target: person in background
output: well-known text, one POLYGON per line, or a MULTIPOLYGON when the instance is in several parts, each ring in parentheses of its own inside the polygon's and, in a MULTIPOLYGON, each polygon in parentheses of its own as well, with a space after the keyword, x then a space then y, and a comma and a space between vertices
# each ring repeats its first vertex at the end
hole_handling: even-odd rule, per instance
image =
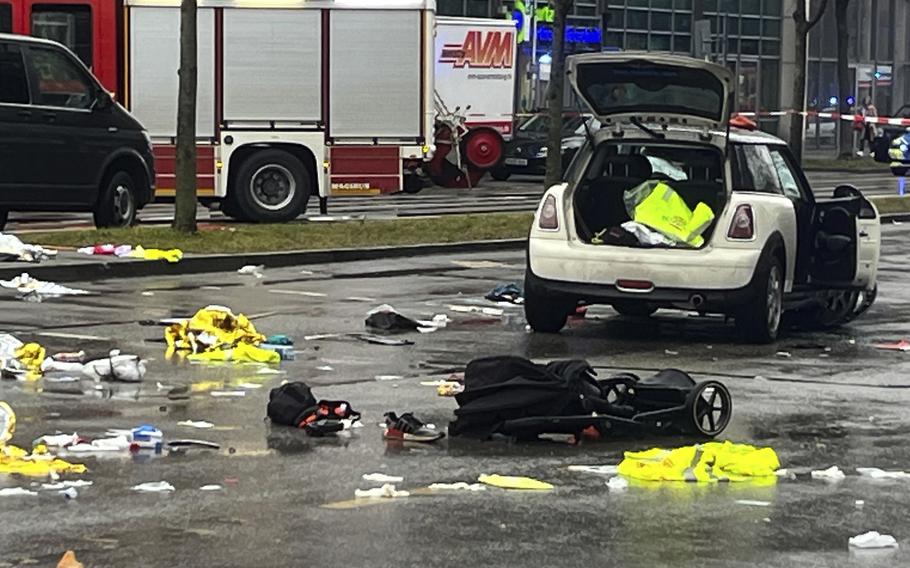
MULTIPOLYGON (((867 143, 871 154, 874 148, 873 144, 877 134, 877 126, 873 123, 869 123, 864 120, 861 131, 861 135, 859 143, 859 150, 856 155, 865 156, 866 148, 867 143)), ((864 119, 867 117, 878 117, 876 106, 873 105, 870 95, 863 98, 859 113, 864 119)))

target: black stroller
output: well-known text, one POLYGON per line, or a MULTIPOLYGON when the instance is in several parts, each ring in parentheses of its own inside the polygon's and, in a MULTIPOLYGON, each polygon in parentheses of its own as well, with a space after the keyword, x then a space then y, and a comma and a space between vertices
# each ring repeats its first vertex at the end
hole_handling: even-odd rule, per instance
POLYGON ((465 372, 464 391, 455 397, 459 405, 455 412, 456 418, 449 426, 449 435, 487 439, 496 433, 520 440, 536 439, 540 434, 572 434, 577 436, 592 427, 602 436, 644 429, 655 433, 686 434, 709 438, 720 434, 729 423, 732 413, 732 400, 728 389, 718 381, 695 382, 687 373, 673 369, 664 370, 651 377, 642 379, 631 373, 624 373, 605 379, 596 380, 594 370, 583 360, 554 361, 546 365, 539 365, 521 357, 502 356, 477 359, 468 364, 465 372))

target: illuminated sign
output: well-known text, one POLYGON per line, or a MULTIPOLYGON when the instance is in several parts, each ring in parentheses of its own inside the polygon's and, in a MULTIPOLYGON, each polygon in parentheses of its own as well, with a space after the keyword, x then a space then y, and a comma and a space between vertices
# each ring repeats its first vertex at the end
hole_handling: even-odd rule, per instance
MULTIPOLYGON (((602 32, 599 28, 585 27, 567 26, 566 31, 565 39, 567 43, 574 43, 597 44, 601 43, 602 37, 602 32)), ((537 29, 537 40, 542 43, 550 43, 553 39, 553 29, 549 26, 539 26, 537 29)))
POLYGON ((514 36, 512 31, 489 31, 469 30, 462 44, 444 44, 439 60, 440 63, 450 63, 456 68, 464 68, 464 67, 485 69, 494 68, 512 68, 514 53, 514 36))

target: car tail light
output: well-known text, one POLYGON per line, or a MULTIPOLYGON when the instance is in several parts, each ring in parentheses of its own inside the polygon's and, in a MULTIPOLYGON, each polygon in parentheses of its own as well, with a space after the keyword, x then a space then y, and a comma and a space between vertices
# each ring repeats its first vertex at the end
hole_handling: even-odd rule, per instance
POLYGON ((754 236, 754 222, 753 213, 750 205, 739 205, 736 210, 731 223, 727 237, 733 239, 752 239, 754 236))
POLYGON ((649 292, 655 288, 653 282, 644 280, 618 279, 616 282, 616 287, 622 291, 643 292, 649 292))
POLYGON ((541 212, 539 222, 539 228, 549 230, 557 230, 559 226, 556 200, 553 195, 548 195, 545 199, 541 212))

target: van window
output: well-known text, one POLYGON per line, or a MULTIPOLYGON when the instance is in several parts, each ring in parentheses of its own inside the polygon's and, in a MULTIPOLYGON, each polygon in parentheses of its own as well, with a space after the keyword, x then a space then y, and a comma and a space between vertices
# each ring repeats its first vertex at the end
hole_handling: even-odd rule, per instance
POLYGON ((94 97, 94 89, 82 69, 63 52, 52 48, 32 47, 30 51, 32 66, 35 72, 36 96, 36 105, 50 106, 77 109, 88 109, 92 104, 94 97))
POLYGON ((0 103, 17 104, 29 104, 29 94, 23 57, 19 45, 0 43, 0 103))
POLYGON ((35 4, 32 9, 31 19, 32 35, 61 43, 74 52, 87 67, 91 68, 93 64, 92 57, 92 26, 91 7, 86 5, 35 4))
POLYGON ((11 4, 5 3, 0 3, 0 33, 12 33, 12 8, 11 4))

